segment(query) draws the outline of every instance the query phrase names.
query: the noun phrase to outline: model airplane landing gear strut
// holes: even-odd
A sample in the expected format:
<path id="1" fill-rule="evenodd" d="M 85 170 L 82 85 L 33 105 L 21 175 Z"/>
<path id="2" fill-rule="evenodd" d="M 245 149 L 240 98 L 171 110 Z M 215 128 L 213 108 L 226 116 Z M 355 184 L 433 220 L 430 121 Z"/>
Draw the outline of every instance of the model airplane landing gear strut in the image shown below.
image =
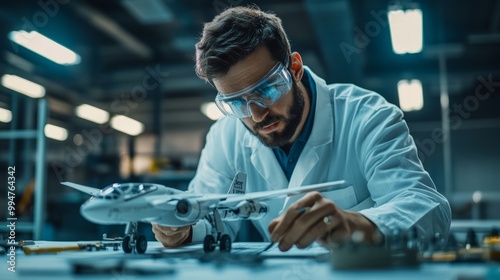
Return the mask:
<path id="1" fill-rule="evenodd" d="M 141 254 L 145 253 L 145 252 L 147 248 L 147 240 L 145 236 L 143 235 L 138 235 L 138 223 L 136 222 L 129 222 L 126 227 L 125 231 L 125 235 L 123 239 L 122 246 L 124 252 L 127 253 L 131 253 L 134 249 L 138 252 L 137 253 Z"/>
<path id="2" fill-rule="evenodd" d="M 213 252 L 218 245 L 221 252 L 230 252 L 231 248 L 231 239 L 229 235 L 224 233 L 223 223 L 219 213 L 217 209 L 213 209 L 213 213 L 206 218 L 212 224 L 211 234 L 209 234 L 205 237 L 203 245 L 204 250 L 206 253 Z"/>

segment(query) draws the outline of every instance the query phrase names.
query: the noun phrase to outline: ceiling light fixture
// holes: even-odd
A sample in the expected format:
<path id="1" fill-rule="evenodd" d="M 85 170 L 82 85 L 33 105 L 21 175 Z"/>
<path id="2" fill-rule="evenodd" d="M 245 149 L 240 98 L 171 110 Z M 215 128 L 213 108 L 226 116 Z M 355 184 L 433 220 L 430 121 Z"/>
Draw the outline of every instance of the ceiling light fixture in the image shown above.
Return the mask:
<path id="1" fill-rule="evenodd" d="M 74 65 L 80 63 L 80 56 L 71 50 L 67 48 L 47 37 L 35 31 L 27 32 L 23 30 L 19 31 L 13 31 L 9 33 L 9 39 L 18 44 L 50 60 L 56 63 L 63 65 Z"/>
<path id="2" fill-rule="evenodd" d="M 224 116 L 223 114 L 218 108 L 215 103 L 216 102 L 206 102 L 201 105 L 200 109 L 202 113 L 212 120 L 216 120 Z"/>
<path id="3" fill-rule="evenodd" d="M 45 96 L 45 88 L 42 86 L 25 79 L 15 75 L 4 74 L 1 79 L 1 84 L 5 87 L 30 97 L 33 98 L 40 98 Z"/>
<path id="4" fill-rule="evenodd" d="M 388 10 L 388 16 L 391 40 L 393 50 L 396 54 L 415 53 L 421 52 L 423 47 L 423 25 L 422 12 L 416 3 L 412 3 L 405 1 L 390 4 Z"/>
<path id="5" fill-rule="evenodd" d="M 398 92 L 400 107 L 404 112 L 421 110 L 424 104 L 423 95 L 422 85 L 420 80 L 414 79 L 410 81 L 408 80 L 402 80 L 397 83 L 398 88 Z"/>
<path id="6" fill-rule="evenodd" d="M 137 136 L 138 135 L 144 131 L 144 125 L 140 122 L 138 121 L 122 115 L 116 115 L 111 119 L 110 124 L 111 122 L 111 127 L 117 130 L 122 132 L 133 136 Z"/>
<path id="7" fill-rule="evenodd" d="M 12 119 L 12 114 L 10 110 L 6 109 L 0 107 L 0 122 L 9 123 Z"/>
<path id="8" fill-rule="evenodd" d="M 94 122 L 100 124 L 106 123 L 109 119 L 109 113 L 106 111 L 96 107 L 86 104 L 82 104 L 76 108 L 75 112 L 78 117 Z"/>
<path id="9" fill-rule="evenodd" d="M 62 141 L 66 140 L 68 136 L 68 132 L 67 129 L 54 125 L 50 124 L 46 124 L 44 130 L 46 137 L 60 141 Z"/>

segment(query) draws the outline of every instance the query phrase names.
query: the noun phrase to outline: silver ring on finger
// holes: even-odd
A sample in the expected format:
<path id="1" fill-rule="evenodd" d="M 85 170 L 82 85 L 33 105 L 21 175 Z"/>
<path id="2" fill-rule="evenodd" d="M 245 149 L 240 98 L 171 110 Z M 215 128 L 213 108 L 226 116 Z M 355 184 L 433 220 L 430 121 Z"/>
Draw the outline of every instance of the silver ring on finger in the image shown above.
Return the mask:
<path id="1" fill-rule="evenodd" d="M 328 215 L 324 217 L 323 220 L 324 224 L 328 227 L 326 228 L 329 228 L 333 221 L 333 217 L 332 215 Z"/>

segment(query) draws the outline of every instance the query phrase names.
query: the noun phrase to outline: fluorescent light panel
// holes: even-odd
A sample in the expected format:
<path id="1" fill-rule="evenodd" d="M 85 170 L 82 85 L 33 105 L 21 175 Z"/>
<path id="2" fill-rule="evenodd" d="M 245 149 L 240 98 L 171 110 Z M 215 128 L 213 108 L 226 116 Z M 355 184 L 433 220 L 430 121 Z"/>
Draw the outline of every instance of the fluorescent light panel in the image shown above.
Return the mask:
<path id="1" fill-rule="evenodd" d="M 96 107 L 86 104 L 82 104 L 76 108 L 76 115 L 81 118 L 100 124 L 106 123 L 109 119 L 109 113 L 106 111 Z"/>
<path id="2" fill-rule="evenodd" d="M 418 80 L 415 79 L 410 81 L 406 80 L 402 80 L 398 82 L 398 92 L 400 107 L 403 111 L 412 111 L 421 110 L 424 104 L 423 97 L 422 83 Z"/>
<path id="3" fill-rule="evenodd" d="M 423 43 L 422 11 L 419 9 L 409 9 L 405 11 L 398 9 L 396 10 L 389 10 L 388 15 L 391 39 L 393 50 L 396 54 L 417 53 L 422 51 Z"/>
<path id="4" fill-rule="evenodd" d="M 121 115 L 115 115 L 111 120 L 111 127 L 117 130 L 130 135 L 134 136 L 138 135 L 144 131 L 144 125 L 140 122 L 125 116 Z"/>
<path id="5" fill-rule="evenodd" d="M 218 108 L 214 102 L 206 102 L 208 103 L 203 103 L 200 108 L 201 112 L 209 118 L 213 120 L 216 120 L 224 116 L 223 114 Z"/>
<path id="6" fill-rule="evenodd" d="M 19 31 L 13 31 L 9 33 L 9 39 L 18 44 L 50 60 L 56 63 L 63 65 L 72 65 L 80 63 L 80 56 L 71 50 L 65 47 L 45 36 L 35 31 L 27 32 L 23 30 Z"/>
<path id="7" fill-rule="evenodd" d="M 0 122 L 9 123 L 12 119 L 12 114 L 10 110 L 2 108 L 0 108 Z"/>
<path id="8" fill-rule="evenodd" d="M 45 88 L 42 86 L 25 79 L 15 75 L 6 74 L 2 76 L 1 82 L 3 86 L 10 89 L 33 98 L 40 98 L 45 96 Z"/>
<path id="9" fill-rule="evenodd" d="M 63 141 L 67 139 L 68 135 L 68 131 L 64 128 L 50 124 L 46 124 L 44 130 L 46 137 L 54 139 L 59 141 Z"/>

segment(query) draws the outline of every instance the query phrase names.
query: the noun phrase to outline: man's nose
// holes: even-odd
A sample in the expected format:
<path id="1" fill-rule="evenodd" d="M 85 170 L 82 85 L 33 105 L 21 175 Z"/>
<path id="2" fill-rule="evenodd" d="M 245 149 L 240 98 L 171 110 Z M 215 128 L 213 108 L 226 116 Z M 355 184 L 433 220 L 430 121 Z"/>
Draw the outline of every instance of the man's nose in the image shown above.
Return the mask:
<path id="1" fill-rule="evenodd" d="M 249 107 L 253 121 L 257 123 L 263 121 L 269 112 L 267 108 L 263 108 L 260 106 L 254 103 L 250 103 L 249 106 Z"/>

